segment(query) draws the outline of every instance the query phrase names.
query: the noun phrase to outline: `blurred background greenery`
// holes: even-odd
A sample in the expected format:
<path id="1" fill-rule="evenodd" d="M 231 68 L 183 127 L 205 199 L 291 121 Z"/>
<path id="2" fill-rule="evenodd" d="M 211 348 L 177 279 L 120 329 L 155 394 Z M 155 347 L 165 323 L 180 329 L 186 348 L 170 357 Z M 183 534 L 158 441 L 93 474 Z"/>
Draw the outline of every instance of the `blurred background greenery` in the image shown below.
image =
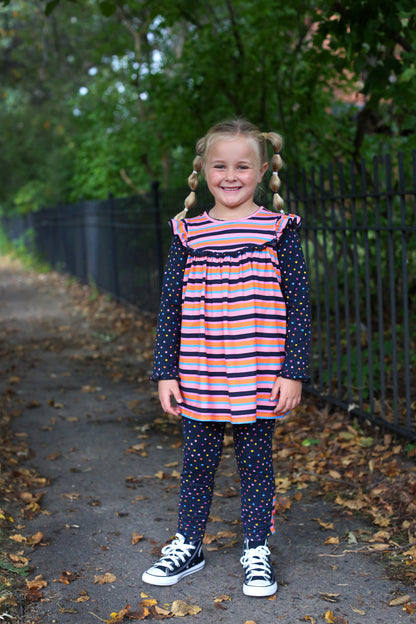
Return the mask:
<path id="1" fill-rule="evenodd" d="M 0 90 L 1 98 L 0 139 L 0 213 L 24 213 L 63 202 L 105 198 L 110 193 L 120 197 L 149 189 L 152 180 L 159 180 L 164 188 L 183 186 L 191 169 L 195 142 L 212 124 L 226 117 L 244 116 L 266 130 L 276 130 L 285 136 L 284 160 L 292 167 L 300 168 L 341 159 L 358 161 L 384 152 L 402 150 L 406 154 L 416 147 L 416 7 L 413 0 L 293 0 L 288 4 L 270 0 L 210 0 L 193 3 L 181 0 L 0 0 Z"/>

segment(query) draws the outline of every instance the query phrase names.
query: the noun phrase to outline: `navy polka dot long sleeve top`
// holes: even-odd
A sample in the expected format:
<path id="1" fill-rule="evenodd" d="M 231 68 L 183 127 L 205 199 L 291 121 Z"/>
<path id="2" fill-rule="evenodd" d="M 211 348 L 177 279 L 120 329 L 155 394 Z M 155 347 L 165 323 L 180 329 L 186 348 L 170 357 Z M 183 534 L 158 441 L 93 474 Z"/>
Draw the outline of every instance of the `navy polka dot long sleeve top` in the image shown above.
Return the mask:
<path id="1" fill-rule="evenodd" d="M 285 354 L 285 360 L 282 368 L 277 374 L 285 378 L 308 381 L 308 365 L 311 328 L 311 320 L 309 282 L 306 266 L 298 232 L 288 226 L 278 242 L 277 252 L 281 273 L 281 289 L 285 300 L 287 320 Z M 182 284 L 188 252 L 181 242 L 178 236 L 174 236 L 165 270 L 157 329 L 152 373 L 150 379 L 155 381 L 166 379 L 178 379 L 178 368 L 181 322 Z"/>

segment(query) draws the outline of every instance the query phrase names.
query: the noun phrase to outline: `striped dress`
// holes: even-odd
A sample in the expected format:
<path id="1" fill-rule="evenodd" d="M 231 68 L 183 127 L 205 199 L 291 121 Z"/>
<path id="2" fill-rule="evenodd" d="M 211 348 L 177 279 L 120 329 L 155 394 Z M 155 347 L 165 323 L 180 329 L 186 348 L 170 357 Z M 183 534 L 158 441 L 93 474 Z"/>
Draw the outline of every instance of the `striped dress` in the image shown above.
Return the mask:
<path id="1" fill-rule="evenodd" d="M 249 217 L 233 221 L 221 221 L 211 218 L 207 213 L 193 218 L 172 222 L 173 232 L 180 240 L 187 253 L 183 276 L 178 374 L 183 401 L 181 408 L 183 416 L 201 421 L 230 422 L 234 424 L 254 422 L 258 418 L 277 418 L 273 411 L 277 401 L 270 401 L 270 393 L 275 380 L 285 361 L 286 320 L 286 306 L 280 285 L 281 275 L 277 252 L 278 241 L 287 226 L 300 227 L 300 216 L 276 214 L 261 207 Z"/>

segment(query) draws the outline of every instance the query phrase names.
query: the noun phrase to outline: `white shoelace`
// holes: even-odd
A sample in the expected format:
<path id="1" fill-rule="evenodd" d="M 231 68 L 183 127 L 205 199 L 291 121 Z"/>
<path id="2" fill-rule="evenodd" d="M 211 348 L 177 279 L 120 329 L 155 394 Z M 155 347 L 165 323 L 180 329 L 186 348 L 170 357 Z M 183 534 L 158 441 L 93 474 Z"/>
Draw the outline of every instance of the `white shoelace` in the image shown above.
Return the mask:
<path id="1" fill-rule="evenodd" d="M 247 573 L 248 581 L 252 581 L 253 577 L 261 576 L 266 578 L 270 577 L 271 569 L 268 559 L 270 552 L 269 547 L 262 545 L 255 548 L 248 549 L 240 559 L 242 565 Z"/>
<path id="2" fill-rule="evenodd" d="M 178 567 L 180 563 L 184 563 L 186 558 L 190 556 L 191 552 L 196 547 L 192 544 L 185 544 L 183 535 L 176 534 L 176 540 L 162 548 L 161 552 L 163 556 L 157 563 L 156 565 L 165 567 L 172 571 L 174 567 Z"/>

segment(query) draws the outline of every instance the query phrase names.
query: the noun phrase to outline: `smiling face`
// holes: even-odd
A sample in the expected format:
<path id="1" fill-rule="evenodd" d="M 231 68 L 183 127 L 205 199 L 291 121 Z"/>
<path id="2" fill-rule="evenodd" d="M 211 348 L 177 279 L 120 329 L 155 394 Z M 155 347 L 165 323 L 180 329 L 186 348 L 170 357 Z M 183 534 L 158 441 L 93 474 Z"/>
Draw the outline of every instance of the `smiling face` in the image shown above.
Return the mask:
<path id="1" fill-rule="evenodd" d="M 261 180 L 267 168 L 267 163 L 260 163 L 259 154 L 253 141 L 243 136 L 234 136 L 230 137 L 220 137 L 213 142 L 207 152 L 204 162 L 204 171 L 209 189 L 215 200 L 215 207 L 209 212 L 212 217 L 220 219 L 233 219 L 246 217 L 256 211 L 258 207 L 253 200 L 254 193 L 257 185 Z"/>

